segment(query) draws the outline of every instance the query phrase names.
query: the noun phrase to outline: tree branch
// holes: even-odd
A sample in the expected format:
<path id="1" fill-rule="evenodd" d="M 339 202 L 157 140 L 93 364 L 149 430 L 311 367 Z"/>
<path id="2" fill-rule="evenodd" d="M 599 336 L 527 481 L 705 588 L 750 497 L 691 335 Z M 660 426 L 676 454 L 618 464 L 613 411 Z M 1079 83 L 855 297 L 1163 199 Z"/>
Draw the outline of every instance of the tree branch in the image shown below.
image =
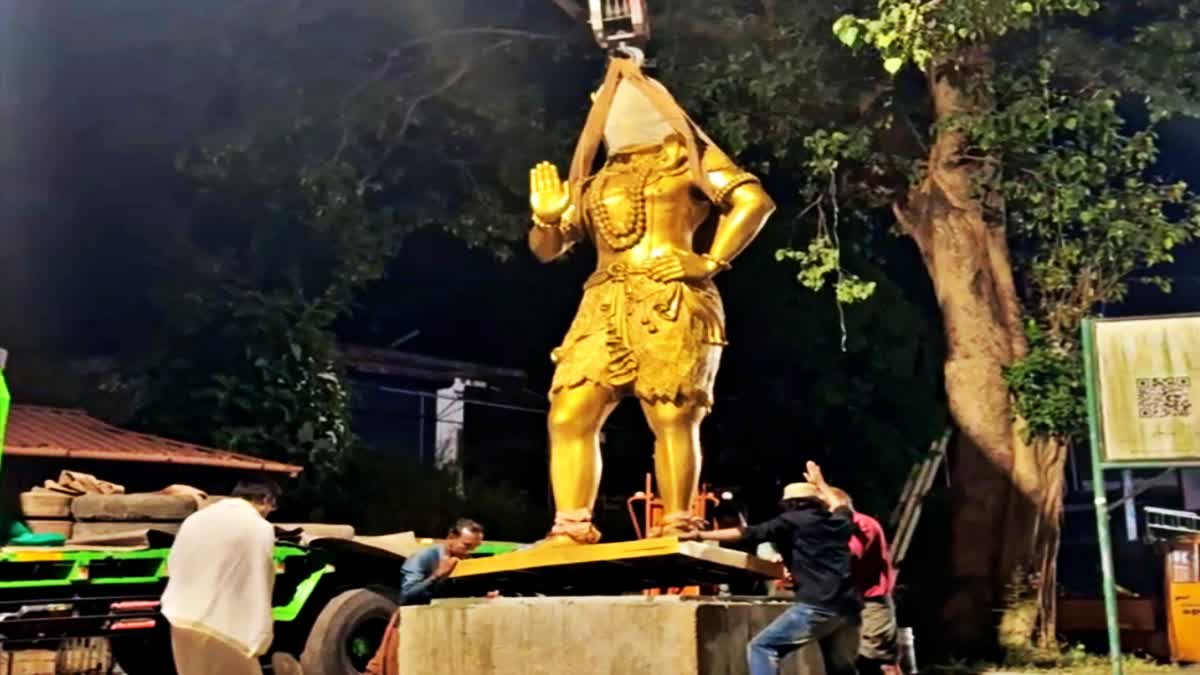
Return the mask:
<path id="1" fill-rule="evenodd" d="M 589 13 L 586 9 L 573 0 L 551 0 L 557 7 L 569 16 L 578 21 L 587 22 L 589 18 Z"/>
<path id="2" fill-rule="evenodd" d="M 510 44 L 513 39 L 546 40 L 562 40 L 562 35 L 542 33 L 516 29 L 492 27 L 471 27 L 467 28 L 438 31 L 400 44 L 388 51 L 382 64 L 367 77 L 352 88 L 343 98 L 339 106 L 338 119 L 342 129 L 341 139 L 334 155 L 334 159 L 338 159 L 350 145 L 352 132 L 348 119 L 348 111 L 351 101 L 360 95 L 372 85 L 388 77 L 395 65 L 398 58 L 406 51 L 417 47 L 429 45 L 439 41 L 459 37 L 497 36 L 509 39 L 492 47 Z"/>
<path id="3" fill-rule="evenodd" d="M 470 71 L 477 61 L 488 53 L 510 46 L 513 41 L 509 38 L 488 46 L 472 57 L 463 60 L 441 83 L 429 90 L 411 98 L 408 103 L 399 127 L 392 135 L 397 140 L 389 145 L 370 171 L 364 173 L 359 183 L 360 187 L 364 186 L 381 171 L 404 137 L 413 121 L 418 107 L 423 103 L 444 93 L 459 83 Z"/>

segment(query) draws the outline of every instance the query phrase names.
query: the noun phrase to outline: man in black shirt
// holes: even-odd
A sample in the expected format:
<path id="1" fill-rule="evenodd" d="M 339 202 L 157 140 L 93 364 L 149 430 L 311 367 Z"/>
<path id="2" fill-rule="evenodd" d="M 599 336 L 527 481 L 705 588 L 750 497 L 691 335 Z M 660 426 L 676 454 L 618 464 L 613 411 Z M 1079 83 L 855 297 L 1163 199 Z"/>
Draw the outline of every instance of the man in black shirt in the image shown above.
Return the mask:
<path id="1" fill-rule="evenodd" d="M 826 483 L 818 466 L 808 461 L 805 477 L 808 482 L 788 484 L 785 488 L 781 505 L 784 512 L 770 520 L 754 526 L 722 529 L 694 534 L 690 538 L 723 542 L 746 540 L 771 542 L 789 565 L 795 588 L 795 604 L 751 640 L 747 651 L 750 675 L 777 675 L 780 659 L 815 640 L 820 644 L 828 675 L 854 674 L 858 648 L 861 599 L 851 576 L 849 542 L 853 532 L 853 516 L 845 500 Z"/>

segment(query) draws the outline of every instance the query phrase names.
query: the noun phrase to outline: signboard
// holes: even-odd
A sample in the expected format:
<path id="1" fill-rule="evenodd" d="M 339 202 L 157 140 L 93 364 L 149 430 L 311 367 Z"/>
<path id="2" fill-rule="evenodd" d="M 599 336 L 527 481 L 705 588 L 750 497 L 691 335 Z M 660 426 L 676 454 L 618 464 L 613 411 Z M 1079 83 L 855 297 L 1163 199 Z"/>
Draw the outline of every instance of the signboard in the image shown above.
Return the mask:
<path id="1" fill-rule="evenodd" d="M 1184 463 L 1200 461 L 1200 316 L 1173 316 L 1090 321 L 1093 364 L 1095 368 L 1095 393 L 1099 410 L 1101 438 L 1100 457 L 1102 463 L 1109 465 L 1128 463 Z"/>
<path id="2" fill-rule="evenodd" d="M 1104 470 L 1113 468 L 1182 466 L 1200 464 L 1200 332 L 1200 316 L 1189 315 L 1108 320 L 1086 318 L 1081 326 L 1095 513 L 1112 675 L 1122 675 L 1123 667 Z M 1181 599 L 1179 621 L 1191 631 L 1194 607 L 1190 596 Z"/>

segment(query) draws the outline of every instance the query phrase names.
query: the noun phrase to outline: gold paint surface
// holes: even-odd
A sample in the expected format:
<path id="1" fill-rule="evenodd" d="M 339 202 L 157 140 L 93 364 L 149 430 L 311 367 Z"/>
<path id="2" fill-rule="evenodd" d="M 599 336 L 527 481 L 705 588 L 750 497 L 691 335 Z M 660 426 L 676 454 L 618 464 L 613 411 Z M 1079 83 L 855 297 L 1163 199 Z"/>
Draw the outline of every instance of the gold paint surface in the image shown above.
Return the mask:
<path id="1" fill-rule="evenodd" d="M 619 400 L 636 397 L 655 437 L 654 457 L 657 485 L 664 501 L 664 534 L 688 533 L 697 526 L 689 511 L 698 491 L 702 456 L 699 428 L 713 404 L 713 388 L 726 338 L 724 309 L 713 280 L 757 237 L 775 206 L 756 178 L 739 167 L 695 126 L 666 90 L 625 60 L 615 59 L 597 96 L 572 163 L 571 184 L 563 183 L 554 165 L 543 161 L 530 172 L 530 202 L 534 223 L 528 244 L 539 261 L 550 262 L 586 240 L 597 250 L 597 269 L 586 283 L 577 315 L 552 356 L 556 369 L 550 392 L 549 432 L 551 481 L 557 513 L 550 541 L 594 544 L 601 536 L 590 520 L 601 477 L 600 430 Z M 707 222 L 716 226 L 708 251 L 696 251 L 695 235 Z M 609 153 L 603 166 L 593 174 L 591 165 L 603 130 Z"/>
<path id="2" fill-rule="evenodd" d="M 775 578 L 783 578 L 783 567 L 740 551 L 694 542 L 683 542 L 674 537 L 656 538 L 581 546 L 540 546 L 489 557 L 463 560 L 456 567 L 450 578 L 459 578 L 566 565 L 611 561 L 615 562 L 657 557 L 682 556 L 703 563 L 732 567 Z"/>

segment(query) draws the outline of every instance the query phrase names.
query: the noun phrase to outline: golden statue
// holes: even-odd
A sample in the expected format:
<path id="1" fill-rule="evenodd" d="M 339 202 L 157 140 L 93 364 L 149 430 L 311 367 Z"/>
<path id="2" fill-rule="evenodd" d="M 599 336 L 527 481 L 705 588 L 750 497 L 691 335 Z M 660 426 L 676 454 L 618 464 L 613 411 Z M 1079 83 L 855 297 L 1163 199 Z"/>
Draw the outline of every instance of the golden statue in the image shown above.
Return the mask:
<path id="1" fill-rule="evenodd" d="M 528 245 L 540 261 L 551 262 L 586 237 L 597 249 L 598 267 L 586 282 L 578 312 L 561 345 L 551 353 L 556 369 L 550 392 L 549 429 L 552 488 L 557 510 L 548 543 L 595 543 L 601 536 L 592 523 L 592 508 L 598 492 L 601 469 L 599 433 L 607 417 L 622 398 L 636 395 L 656 439 L 654 459 L 657 483 L 666 510 L 660 535 L 688 533 L 699 526 L 690 512 L 701 468 L 700 424 L 713 405 L 713 386 L 725 337 L 723 304 L 712 280 L 751 243 L 775 208 L 755 176 L 741 170 L 696 127 L 663 86 L 643 74 L 635 61 L 614 56 L 580 138 L 567 182 L 562 181 L 554 165 L 543 162 L 530 171 L 533 224 Z M 716 230 L 707 254 L 694 252 L 693 237 L 716 208 Z M 601 138 L 608 150 L 601 170 L 591 173 Z"/>

